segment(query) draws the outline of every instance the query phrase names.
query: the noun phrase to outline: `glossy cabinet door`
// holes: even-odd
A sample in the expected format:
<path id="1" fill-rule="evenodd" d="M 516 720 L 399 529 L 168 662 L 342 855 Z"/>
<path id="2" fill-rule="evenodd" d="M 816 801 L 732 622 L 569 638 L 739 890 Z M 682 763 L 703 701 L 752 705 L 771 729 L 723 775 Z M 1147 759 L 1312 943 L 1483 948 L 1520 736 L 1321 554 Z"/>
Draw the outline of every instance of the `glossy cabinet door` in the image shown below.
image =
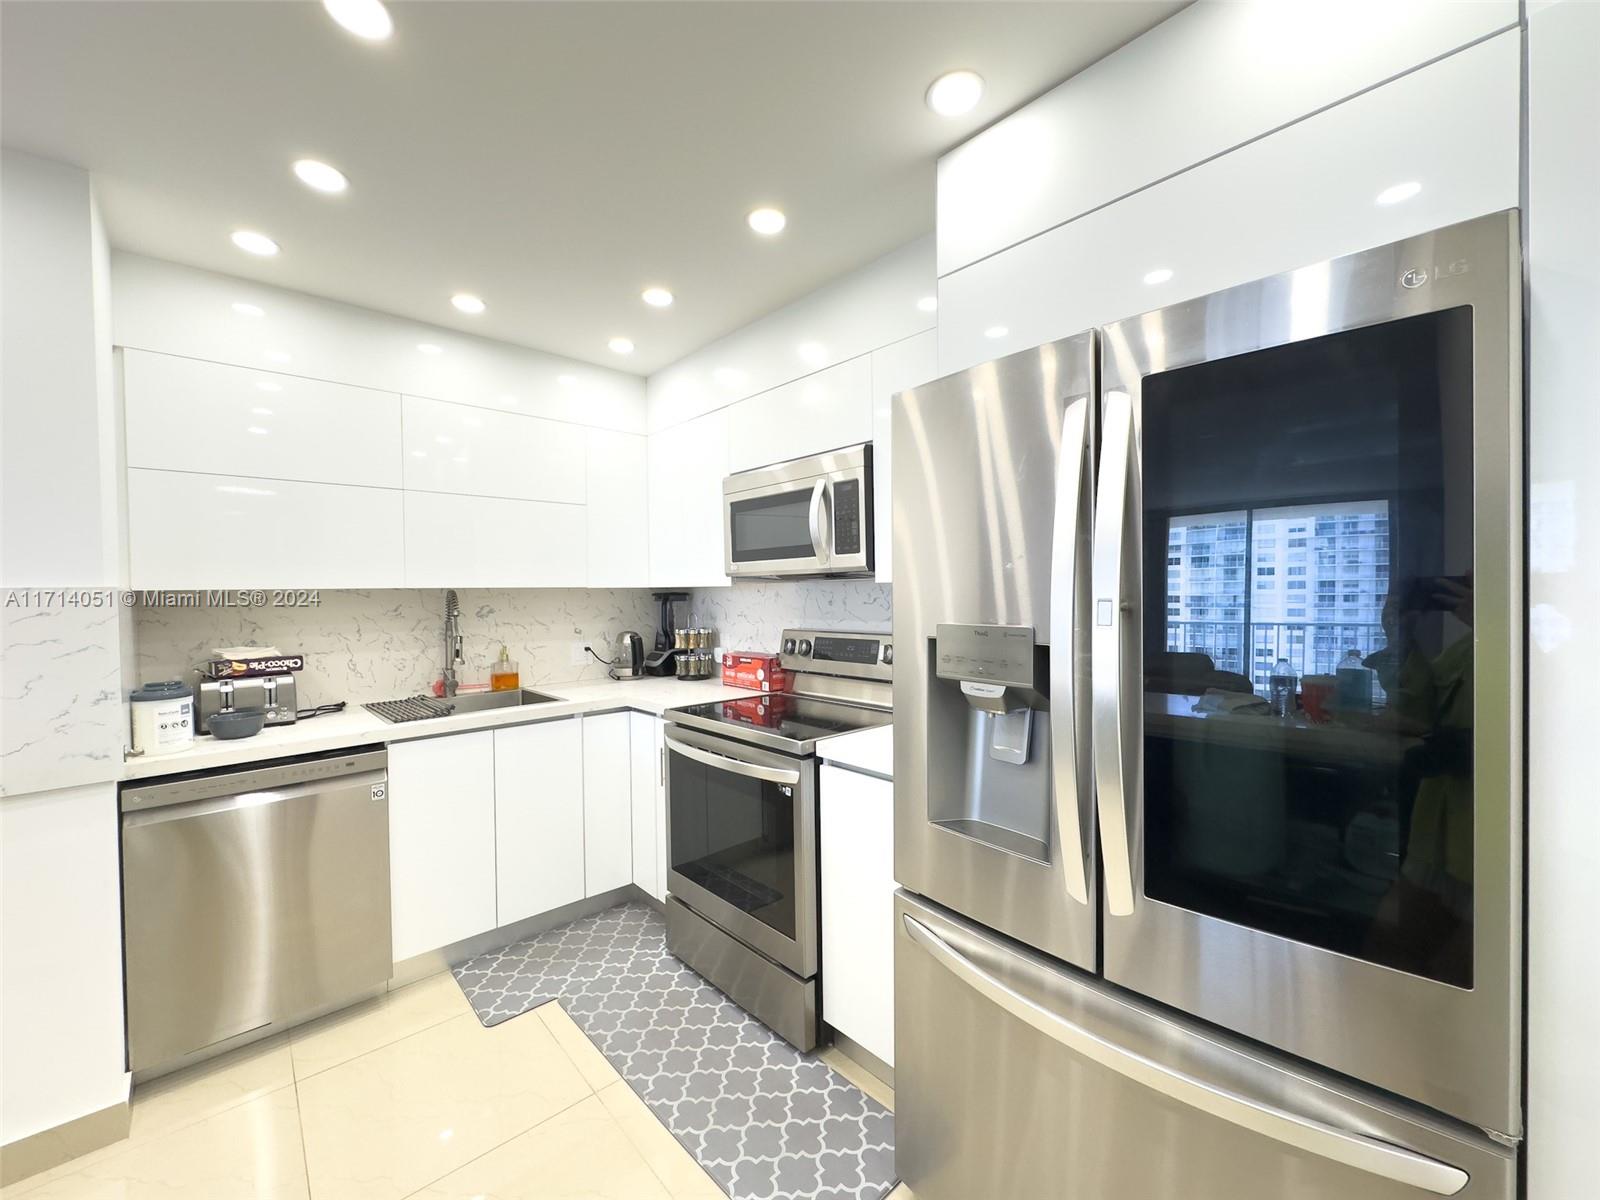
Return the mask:
<path id="1" fill-rule="evenodd" d="M 399 490 L 133 468 L 127 472 L 130 577 L 134 588 L 331 588 L 392 587 L 403 586 L 403 494 Z"/>
<path id="2" fill-rule="evenodd" d="M 408 491 L 405 495 L 405 578 L 407 587 L 581 587 L 586 584 L 586 525 L 583 505 Z"/>
<path id="3" fill-rule="evenodd" d="M 891 429 L 892 398 L 896 393 L 930 381 L 939 376 L 937 330 L 928 330 L 874 352 L 871 356 L 871 436 L 873 443 L 873 466 L 875 574 L 878 583 L 892 582 L 892 487 L 893 453 Z"/>
<path id="4" fill-rule="evenodd" d="M 632 818 L 632 861 L 633 883 L 661 902 L 665 900 L 665 874 L 660 870 L 659 853 L 665 818 L 665 796 L 660 734 L 662 721 L 651 714 L 632 712 L 628 714 L 630 743 Z"/>
<path id="5" fill-rule="evenodd" d="M 825 764 L 819 778 L 823 1020 L 892 1066 L 894 1059 L 894 939 L 893 918 L 894 796 L 891 781 Z"/>
<path id="6" fill-rule="evenodd" d="M 633 882 L 632 788 L 633 778 L 630 750 L 630 723 L 627 711 L 582 717 L 585 894 L 592 897 Z"/>
<path id="7" fill-rule="evenodd" d="M 863 442 L 872 438 L 872 376 L 870 355 L 863 355 L 743 400 L 728 409 L 728 470 L 736 472 Z"/>
<path id="8" fill-rule="evenodd" d="M 1520 38 L 1510 31 L 942 278 L 939 291 L 939 372 L 940 376 L 1092 327 L 1336 256 L 1380 245 L 1518 204 Z M 1412 183 L 1421 189 L 1402 201 L 1381 205 L 1376 199 L 1392 186 Z M 1315 317 L 1314 282 L 1307 281 L 1305 320 Z"/>
<path id="9" fill-rule="evenodd" d="M 129 349 L 122 352 L 128 465 L 132 467 L 393 488 L 400 486 L 401 399 L 393 393 L 224 364 Z"/>
<path id="10" fill-rule="evenodd" d="M 392 744 L 388 749 L 390 861 L 393 959 L 400 962 L 497 927 L 494 732 L 481 731 L 438 738 L 410 740 Z"/>
<path id="11" fill-rule="evenodd" d="M 649 500 L 647 439 L 640 435 L 596 429 L 587 430 L 587 581 L 589 587 L 647 587 L 649 583 Z"/>
<path id="12" fill-rule="evenodd" d="M 722 487 L 728 464 L 727 411 L 719 410 L 649 435 L 649 485 L 650 577 L 652 587 L 727 587 L 722 527 Z"/>
<path id="13" fill-rule="evenodd" d="M 581 717 L 494 730 L 495 839 L 498 925 L 502 926 L 581 900 L 585 896 L 584 812 L 584 760 Z"/>
<path id="14" fill-rule="evenodd" d="M 407 395 L 404 399 L 404 473 L 406 489 L 472 495 L 581 504 L 585 502 L 585 429 L 580 425 Z"/>

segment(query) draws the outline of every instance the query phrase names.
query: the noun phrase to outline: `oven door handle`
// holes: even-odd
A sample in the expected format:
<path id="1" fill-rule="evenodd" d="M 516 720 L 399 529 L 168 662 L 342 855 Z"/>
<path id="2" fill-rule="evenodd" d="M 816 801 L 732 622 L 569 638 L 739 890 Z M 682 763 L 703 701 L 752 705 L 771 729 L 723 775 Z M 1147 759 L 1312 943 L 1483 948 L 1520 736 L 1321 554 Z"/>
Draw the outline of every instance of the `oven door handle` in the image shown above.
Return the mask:
<path id="1" fill-rule="evenodd" d="M 827 538 L 823 520 L 827 502 L 828 483 L 826 479 L 818 479 L 813 487 L 809 507 L 808 518 L 809 532 L 813 551 L 819 565 L 827 565 L 830 557 Z"/>
<path id="2" fill-rule="evenodd" d="M 742 761 L 732 757 L 704 750 L 681 741 L 667 734 L 665 740 L 670 751 L 716 769 L 767 782 L 799 786 L 801 776 L 798 769 L 775 768 Z"/>

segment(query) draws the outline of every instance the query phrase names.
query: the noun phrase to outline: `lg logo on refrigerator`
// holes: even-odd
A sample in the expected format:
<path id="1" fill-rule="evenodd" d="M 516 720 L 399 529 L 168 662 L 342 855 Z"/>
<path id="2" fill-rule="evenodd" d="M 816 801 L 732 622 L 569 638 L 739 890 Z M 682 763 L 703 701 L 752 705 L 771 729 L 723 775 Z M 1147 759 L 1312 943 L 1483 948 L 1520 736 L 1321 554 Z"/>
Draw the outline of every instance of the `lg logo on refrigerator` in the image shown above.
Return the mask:
<path id="1" fill-rule="evenodd" d="M 1444 266 L 1436 266 L 1432 268 L 1414 267 L 1406 271 L 1400 278 L 1401 285 L 1408 289 L 1414 289 L 1427 283 L 1430 279 L 1436 279 L 1448 276 L 1458 276 L 1466 274 L 1469 270 L 1469 262 L 1464 259 L 1459 259 Z"/>

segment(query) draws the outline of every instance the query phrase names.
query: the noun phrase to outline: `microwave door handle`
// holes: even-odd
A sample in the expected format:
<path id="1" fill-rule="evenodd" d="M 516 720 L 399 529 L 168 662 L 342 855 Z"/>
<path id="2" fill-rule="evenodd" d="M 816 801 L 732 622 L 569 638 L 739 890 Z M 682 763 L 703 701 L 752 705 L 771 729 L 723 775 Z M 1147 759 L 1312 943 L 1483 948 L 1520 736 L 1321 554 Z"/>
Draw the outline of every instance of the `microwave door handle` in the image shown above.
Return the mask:
<path id="1" fill-rule="evenodd" d="M 1090 902 L 1082 810 L 1089 790 L 1082 786 L 1078 739 L 1078 591 L 1082 564 L 1079 560 L 1080 523 L 1087 519 L 1085 486 L 1088 448 L 1090 397 L 1084 396 L 1070 402 L 1064 412 L 1056 478 L 1050 611 L 1051 633 L 1051 760 L 1066 890 L 1073 901 L 1086 905 Z"/>
<path id="2" fill-rule="evenodd" d="M 813 551 L 820 565 L 827 565 L 830 557 L 829 548 L 830 540 L 823 520 L 826 515 L 828 482 L 824 479 L 820 479 L 813 485 L 808 514 L 809 530 Z"/>
<path id="3" fill-rule="evenodd" d="M 1459 1193 L 1471 1181 L 1467 1171 L 1379 1139 L 1342 1129 L 1210 1083 L 1138 1053 L 1104 1037 L 1025 996 L 964 955 L 908 913 L 901 916 L 908 937 L 949 972 L 993 1004 L 1075 1054 L 1184 1105 L 1309 1154 L 1340 1163 L 1393 1182 L 1446 1197 Z"/>
<path id="4" fill-rule="evenodd" d="M 664 739 L 669 750 L 707 766 L 757 780 L 779 784 L 796 785 L 800 784 L 800 771 L 769 767 L 744 761 L 689 745 L 668 735 Z"/>
<path id="5" fill-rule="evenodd" d="M 1134 486 L 1135 454 L 1132 399 L 1126 390 L 1105 392 L 1100 476 L 1096 498 L 1092 572 L 1091 654 L 1092 658 L 1091 719 L 1094 770 L 1107 909 L 1112 916 L 1132 915 L 1135 899 L 1132 847 L 1137 843 L 1129 820 L 1137 771 L 1128 769 L 1137 729 L 1131 726 L 1127 705 L 1138 702 L 1139 679 L 1127 679 L 1133 657 L 1127 643 L 1137 630 L 1137 614 L 1125 580 L 1127 544 L 1138 497 Z"/>

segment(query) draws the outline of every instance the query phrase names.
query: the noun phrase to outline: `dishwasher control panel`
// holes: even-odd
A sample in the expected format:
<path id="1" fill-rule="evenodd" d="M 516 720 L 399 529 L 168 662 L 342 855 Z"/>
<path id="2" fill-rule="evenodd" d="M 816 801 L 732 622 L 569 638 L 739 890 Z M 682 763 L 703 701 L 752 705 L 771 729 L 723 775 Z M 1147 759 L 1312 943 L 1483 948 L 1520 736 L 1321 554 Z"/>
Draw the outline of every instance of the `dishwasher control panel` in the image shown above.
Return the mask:
<path id="1" fill-rule="evenodd" d="M 164 777 L 144 782 L 123 784 L 120 795 L 120 809 L 125 813 L 259 791 L 278 790 L 371 771 L 385 772 L 388 753 L 382 746 L 357 748 L 319 755 L 298 757 Z M 373 783 L 373 800 L 386 800 L 385 781 Z"/>

